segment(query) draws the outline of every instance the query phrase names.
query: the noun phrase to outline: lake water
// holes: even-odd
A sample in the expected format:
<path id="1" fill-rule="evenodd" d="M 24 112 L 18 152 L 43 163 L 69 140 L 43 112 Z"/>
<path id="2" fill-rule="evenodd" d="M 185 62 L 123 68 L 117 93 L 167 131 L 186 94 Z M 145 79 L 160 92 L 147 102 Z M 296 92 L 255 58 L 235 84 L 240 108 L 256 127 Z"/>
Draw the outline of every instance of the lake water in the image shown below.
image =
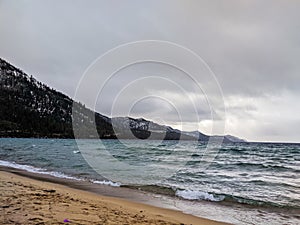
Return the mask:
<path id="1" fill-rule="evenodd" d="M 68 179 L 87 180 L 91 182 L 115 186 L 126 185 L 132 188 L 143 188 L 159 195 L 163 194 L 174 199 L 177 208 L 188 213 L 238 224 L 300 224 L 300 144 L 245 143 L 225 144 L 216 152 L 207 151 L 205 143 L 183 141 L 179 142 L 175 141 L 119 140 L 78 140 L 52 139 L 25 139 L 3 138 L 0 141 L 0 165 L 22 169 L 35 173 L 45 174 Z"/>

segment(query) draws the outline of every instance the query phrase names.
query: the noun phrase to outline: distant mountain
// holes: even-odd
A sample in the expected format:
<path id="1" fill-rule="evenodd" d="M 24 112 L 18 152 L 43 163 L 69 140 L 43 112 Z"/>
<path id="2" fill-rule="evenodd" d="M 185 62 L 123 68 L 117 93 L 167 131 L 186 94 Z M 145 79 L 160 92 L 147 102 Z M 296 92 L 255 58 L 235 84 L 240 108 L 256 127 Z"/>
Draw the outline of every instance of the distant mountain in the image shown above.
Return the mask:
<path id="1" fill-rule="evenodd" d="M 226 138 L 232 142 L 248 142 L 245 140 L 240 138 L 230 135 L 225 135 Z"/>
<path id="2" fill-rule="evenodd" d="M 173 128 L 168 126 L 158 124 L 151 121 L 146 120 L 142 118 L 136 119 L 128 117 L 116 117 L 112 119 L 112 123 L 114 127 L 115 133 L 118 138 L 132 138 L 137 137 L 141 139 L 145 139 L 160 140 L 164 139 L 169 140 L 180 140 L 178 139 L 187 140 L 198 140 L 198 138 L 184 133 L 179 130 Z M 130 130 L 132 132 L 123 132 Z M 207 141 L 203 139 L 199 139 L 202 141 Z"/>
<path id="3" fill-rule="evenodd" d="M 112 119 L 86 108 L 83 104 L 78 102 L 38 81 L 4 60 L 0 58 L 0 137 L 17 137 L 58 138 L 74 138 L 72 119 L 72 109 L 74 117 L 74 125 L 80 127 L 80 137 L 85 138 L 93 138 L 112 139 L 121 138 L 128 139 L 137 138 L 141 139 L 190 140 L 208 141 L 209 136 L 197 131 L 191 132 L 186 132 L 175 129 L 146 120 L 142 118 L 137 119 L 126 117 L 117 117 Z M 231 136 L 225 136 L 223 142 L 239 142 L 244 140 Z M 98 135 L 95 134 L 89 125 L 95 122 Z"/>

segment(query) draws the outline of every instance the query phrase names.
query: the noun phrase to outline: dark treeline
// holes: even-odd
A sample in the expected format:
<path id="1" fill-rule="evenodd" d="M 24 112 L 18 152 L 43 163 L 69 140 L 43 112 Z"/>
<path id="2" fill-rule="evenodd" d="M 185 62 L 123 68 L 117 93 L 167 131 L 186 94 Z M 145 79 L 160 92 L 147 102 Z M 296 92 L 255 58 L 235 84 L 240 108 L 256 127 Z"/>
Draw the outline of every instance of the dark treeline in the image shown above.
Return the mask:
<path id="1" fill-rule="evenodd" d="M 84 132 L 87 137 L 95 138 L 88 133 L 89 125 L 85 131 L 85 126 L 92 121 L 96 121 L 98 133 L 101 138 L 114 138 L 115 136 L 111 125 L 109 119 L 88 109 L 80 103 L 75 102 L 67 96 L 43 84 L 32 77 L 27 75 L 21 70 L 13 66 L 0 58 L 0 136 L 5 137 L 29 137 L 70 138 L 74 137 L 72 126 L 72 110 L 73 104 L 78 111 L 76 115 L 81 119 L 77 119 L 78 124 Z"/>

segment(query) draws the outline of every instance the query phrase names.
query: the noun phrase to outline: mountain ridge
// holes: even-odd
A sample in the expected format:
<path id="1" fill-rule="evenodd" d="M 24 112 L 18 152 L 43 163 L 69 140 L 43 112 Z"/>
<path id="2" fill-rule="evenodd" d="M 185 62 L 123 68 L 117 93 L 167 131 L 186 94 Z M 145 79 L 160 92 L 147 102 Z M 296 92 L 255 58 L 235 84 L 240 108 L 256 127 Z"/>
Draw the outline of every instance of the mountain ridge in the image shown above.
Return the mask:
<path id="1" fill-rule="evenodd" d="M 29 76 L 20 69 L 0 58 L 0 137 L 23 137 L 46 138 L 73 138 L 78 137 L 85 138 L 118 139 L 132 139 L 136 138 L 141 139 L 176 140 L 189 140 L 208 141 L 210 136 L 204 134 L 198 131 L 190 132 L 177 130 L 169 126 L 161 125 L 143 118 L 118 117 L 110 118 L 92 110 L 87 108 L 84 104 L 75 101 L 66 95 L 36 80 L 33 76 Z M 224 136 L 224 142 L 243 142 L 245 141 L 233 136 Z M 95 135 L 94 127 L 89 126 L 93 123 L 96 124 L 97 135 Z M 73 127 L 75 126 L 80 128 L 79 134 Z"/>

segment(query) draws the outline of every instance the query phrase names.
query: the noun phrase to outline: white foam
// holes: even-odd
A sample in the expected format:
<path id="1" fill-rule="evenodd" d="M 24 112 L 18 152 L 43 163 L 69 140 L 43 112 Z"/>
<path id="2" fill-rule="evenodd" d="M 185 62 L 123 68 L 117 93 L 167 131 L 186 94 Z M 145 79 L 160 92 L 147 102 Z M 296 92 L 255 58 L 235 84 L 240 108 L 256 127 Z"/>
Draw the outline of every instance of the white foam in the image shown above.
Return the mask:
<path id="1" fill-rule="evenodd" d="M 121 185 L 121 184 L 117 182 L 107 181 L 105 180 L 101 181 L 95 180 L 91 180 L 92 183 L 97 184 L 106 185 L 116 187 L 120 187 Z"/>
<path id="2" fill-rule="evenodd" d="M 46 171 L 45 169 L 35 167 L 27 165 L 23 165 L 15 163 L 16 162 L 11 162 L 0 160 L 0 165 L 3 166 L 9 167 L 17 169 L 25 170 L 25 171 L 33 173 L 49 175 L 55 177 L 67 179 L 76 180 L 81 181 L 82 179 L 67 175 L 63 173 L 59 172 L 50 171 Z"/>
<path id="3" fill-rule="evenodd" d="M 212 194 L 206 192 L 191 190 L 177 190 L 176 192 L 176 196 L 189 200 L 200 200 L 217 201 L 223 201 L 225 197 L 226 196 L 215 196 Z"/>
<path id="4" fill-rule="evenodd" d="M 3 166 L 18 169 L 24 170 L 28 172 L 39 174 L 43 174 L 52 176 L 54 177 L 67 179 L 81 181 L 84 180 L 76 177 L 75 177 L 59 172 L 52 171 L 48 171 L 44 169 L 31 166 L 27 165 L 23 165 L 12 162 L 0 160 L 0 166 Z M 120 187 L 121 185 L 121 184 L 117 182 L 107 181 L 105 180 L 101 181 L 95 180 L 91 180 L 92 183 L 98 184 L 111 186 L 116 187 Z"/>

